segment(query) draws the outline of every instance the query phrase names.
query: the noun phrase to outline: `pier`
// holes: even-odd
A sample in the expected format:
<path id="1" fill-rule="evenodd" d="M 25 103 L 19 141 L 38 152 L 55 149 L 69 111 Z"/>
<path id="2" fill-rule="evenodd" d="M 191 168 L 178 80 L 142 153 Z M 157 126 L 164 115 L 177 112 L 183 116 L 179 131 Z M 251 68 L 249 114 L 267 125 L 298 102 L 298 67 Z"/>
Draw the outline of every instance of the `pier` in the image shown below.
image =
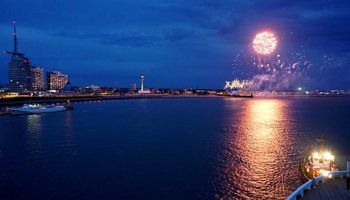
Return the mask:
<path id="1" fill-rule="evenodd" d="M 8 106 L 21 105 L 27 103 L 64 103 L 68 101 L 71 102 L 95 101 L 108 100 L 129 99 L 133 99 L 154 98 L 159 98 L 165 96 L 163 95 L 140 95 L 120 96 L 114 95 L 108 96 L 86 95 L 77 95 L 73 96 L 67 96 L 45 97 L 22 97 L 16 98 L 0 99 L 0 106 Z"/>
<path id="2" fill-rule="evenodd" d="M 204 98 L 208 97 L 227 98 L 253 98 L 253 96 L 235 95 L 179 95 L 157 94 L 151 94 L 145 95 L 141 94 L 139 95 L 110 95 L 106 96 L 96 95 L 66 95 L 51 97 L 24 97 L 4 98 L 0 98 L 0 107 L 21 105 L 31 103 L 41 103 L 46 104 L 59 103 L 74 102 L 97 101 L 115 100 L 130 99 L 144 99 L 167 98 Z"/>

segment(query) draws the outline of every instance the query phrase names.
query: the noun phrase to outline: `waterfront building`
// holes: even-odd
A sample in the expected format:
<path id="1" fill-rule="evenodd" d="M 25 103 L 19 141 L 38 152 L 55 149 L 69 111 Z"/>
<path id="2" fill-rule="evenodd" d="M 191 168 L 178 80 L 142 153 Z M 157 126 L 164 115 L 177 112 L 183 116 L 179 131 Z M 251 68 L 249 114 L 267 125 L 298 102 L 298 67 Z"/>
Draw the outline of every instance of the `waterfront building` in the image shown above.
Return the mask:
<path id="1" fill-rule="evenodd" d="M 54 71 L 50 72 L 47 72 L 47 89 L 50 90 L 62 91 L 65 87 L 68 82 L 68 75 L 62 73 L 58 71 Z"/>
<path id="2" fill-rule="evenodd" d="M 137 87 L 136 83 L 132 83 L 131 86 L 131 90 L 135 91 L 136 89 L 137 91 Z"/>
<path id="3" fill-rule="evenodd" d="M 17 38 L 16 31 L 16 24 L 14 20 L 13 25 L 13 32 L 14 48 L 13 52 L 6 51 L 5 53 L 9 54 L 11 57 L 11 61 L 9 62 L 8 69 L 8 75 L 9 91 L 18 92 L 24 92 L 31 91 L 32 87 L 31 80 L 31 66 L 28 58 L 22 53 L 18 52 Z"/>
<path id="4" fill-rule="evenodd" d="M 33 91 L 41 91 L 45 89 L 44 76 L 44 69 L 41 67 L 31 67 L 31 86 Z"/>
<path id="5" fill-rule="evenodd" d="M 95 85 L 92 85 L 82 88 L 82 93 L 85 94 L 95 94 L 100 93 L 101 88 L 100 87 L 100 86 Z"/>

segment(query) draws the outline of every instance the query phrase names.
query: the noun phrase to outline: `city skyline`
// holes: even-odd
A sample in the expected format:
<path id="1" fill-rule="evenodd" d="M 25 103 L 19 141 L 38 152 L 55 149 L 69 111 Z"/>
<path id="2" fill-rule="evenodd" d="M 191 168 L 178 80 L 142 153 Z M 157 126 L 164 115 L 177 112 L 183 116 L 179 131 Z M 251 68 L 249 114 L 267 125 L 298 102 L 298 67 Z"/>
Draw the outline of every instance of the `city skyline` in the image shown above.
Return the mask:
<path id="1" fill-rule="evenodd" d="M 4 53 L 10 56 L 10 61 L 8 65 L 8 90 L 11 92 L 31 92 L 36 91 L 53 90 L 62 91 L 65 87 L 68 82 L 69 82 L 68 75 L 62 73 L 58 71 L 46 71 L 47 76 L 46 77 L 47 86 L 45 89 L 45 81 L 44 68 L 37 66 L 31 64 L 29 58 L 25 57 L 25 53 L 20 52 L 18 49 L 18 42 L 16 28 L 16 21 L 13 21 L 13 51 L 4 51 Z"/>
<path id="2" fill-rule="evenodd" d="M 115 87 L 128 87 L 138 80 L 140 72 L 147 74 L 149 87 L 197 88 L 224 88 L 225 82 L 236 78 L 245 79 L 252 78 L 256 72 L 251 60 L 237 60 L 237 56 L 253 57 L 250 44 L 256 33 L 266 29 L 273 30 L 279 38 L 279 46 L 275 52 L 290 59 L 295 55 L 303 55 L 313 66 L 303 77 L 298 77 L 290 87 L 299 86 L 312 89 L 349 89 L 350 85 L 350 61 L 348 48 L 350 41 L 348 34 L 350 14 L 346 11 L 350 8 L 348 1 L 320 2 L 316 5 L 312 2 L 293 2 L 273 1 L 261 3 L 257 1 L 246 2 L 234 1 L 230 3 L 222 1 L 211 3 L 207 1 L 177 1 L 157 3 L 141 1 L 131 4 L 125 1 L 88 2 L 90 3 L 74 2 L 69 4 L 59 3 L 36 2 L 31 5 L 8 1 L 1 2 L 6 11 L 1 13 L 0 28 L 0 50 L 12 50 L 12 28 L 10 23 L 14 18 L 18 23 L 19 51 L 25 53 L 33 65 L 42 66 L 48 71 L 63 71 L 68 74 L 73 85 L 103 85 Z M 7 83 L 7 67 L 9 60 L 8 55 L 0 55 L 0 84 Z M 45 10 L 33 13 L 28 17 L 24 10 L 32 9 L 39 4 L 44 4 Z"/>
<path id="3" fill-rule="evenodd" d="M 0 29 L 0 199 L 33 200 L 48 199 L 52 200 L 167 199 L 215 200 L 222 199 L 284 199 L 288 200 L 339 199 L 350 197 L 350 122 L 350 0 L 157 0 L 73 0 L 1 0 Z"/>

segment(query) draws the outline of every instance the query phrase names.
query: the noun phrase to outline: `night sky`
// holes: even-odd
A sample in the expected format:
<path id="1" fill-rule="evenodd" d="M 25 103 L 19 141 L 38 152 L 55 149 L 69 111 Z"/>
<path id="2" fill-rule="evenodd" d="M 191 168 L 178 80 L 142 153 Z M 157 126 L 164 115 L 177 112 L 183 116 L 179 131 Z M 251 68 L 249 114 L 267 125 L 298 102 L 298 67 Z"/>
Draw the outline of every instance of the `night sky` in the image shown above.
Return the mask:
<path id="1" fill-rule="evenodd" d="M 297 1 L 275 0 L 240 0 L 184 0 L 162 1 L 138 0 L 105 0 L 95 1 L 77 0 L 71 1 L 65 0 L 1 0 L 0 5 L 0 50 L 12 50 L 12 21 L 17 20 L 17 33 L 19 40 L 19 50 L 25 53 L 33 65 L 43 66 L 47 70 L 58 70 L 68 74 L 72 85 L 84 86 L 93 84 L 117 87 L 129 87 L 131 83 L 139 83 L 139 75 L 144 72 L 146 87 L 201 88 L 223 88 L 226 80 L 231 80 L 235 78 L 250 79 L 258 72 L 252 64 L 254 57 L 250 44 L 256 33 L 262 30 L 271 30 L 278 36 L 279 44 L 274 54 L 279 54 L 288 60 L 291 55 L 302 56 L 308 63 L 312 63 L 311 67 L 287 86 L 292 89 L 298 86 L 313 89 L 350 89 L 350 0 L 344 0 L 309 0 Z M 9 56 L 1 53 L 0 60 L 0 83 L 7 83 L 7 67 Z M 243 55 L 245 59 L 237 61 Z"/>

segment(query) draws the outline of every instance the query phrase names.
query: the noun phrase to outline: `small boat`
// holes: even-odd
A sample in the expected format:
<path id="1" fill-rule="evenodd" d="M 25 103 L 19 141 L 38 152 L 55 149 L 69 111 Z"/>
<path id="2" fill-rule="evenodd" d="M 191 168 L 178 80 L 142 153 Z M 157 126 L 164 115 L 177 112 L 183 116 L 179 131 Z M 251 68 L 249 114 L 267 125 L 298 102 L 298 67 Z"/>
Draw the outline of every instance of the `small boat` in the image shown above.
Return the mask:
<path id="1" fill-rule="evenodd" d="M 338 171 L 338 169 L 335 163 L 335 157 L 330 148 L 325 146 L 325 139 L 323 135 L 320 139 L 318 139 L 319 144 L 314 147 L 310 147 L 308 150 L 306 155 L 300 165 L 300 167 L 303 177 L 303 179 L 308 180 L 320 175 L 324 175 L 327 176 L 329 172 L 334 171 Z"/>
<path id="2" fill-rule="evenodd" d="M 50 105 L 32 104 L 24 104 L 24 105 L 20 107 L 10 108 L 9 111 L 12 114 L 35 114 L 48 113 L 64 111 L 66 110 L 66 107 L 57 105 Z"/>

